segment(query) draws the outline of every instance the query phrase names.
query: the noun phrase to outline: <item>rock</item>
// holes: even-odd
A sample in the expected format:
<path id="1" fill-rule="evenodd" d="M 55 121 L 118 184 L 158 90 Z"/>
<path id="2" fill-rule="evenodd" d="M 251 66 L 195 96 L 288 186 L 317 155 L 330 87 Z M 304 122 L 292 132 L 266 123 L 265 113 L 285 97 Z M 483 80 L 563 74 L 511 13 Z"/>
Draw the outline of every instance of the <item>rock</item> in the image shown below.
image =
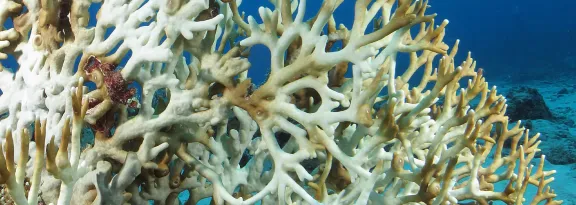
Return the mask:
<path id="1" fill-rule="evenodd" d="M 558 91 L 557 95 L 562 95 L 569 94 L 569 92 L 567 88 L 563 88 L 559 91 Z"/>
<path id="2" fill-rule="evenodd" d="M 552 119 L 554 118 L 552 114 L 546 104 L 541 94 L 536 89 L 523 86 L 521 87 L 516 87 L 509 90 L 506 96 L 508 106 L 506 115 L 509 116 L 511 121 L 533 119 Z"/>
<path id="3" fill-rule="evenodd" d="M 547 152 L 543 152 L 544 155 L 546 155 L 546 160 L 553 164 L 557 165 L 561 165 L 570 164 L 576 163 L 576 141 L 572 138 L 567 138 L 565 139 L 560 141 L 552 146 Z"/>
<path id="4" fill-rule="evenodd" d="M 571 164 L 576 163 L 576 136 L 572 135 L 570 131 L 570 126 L 553 121 L 545 120 L 531 120 L 529 123 L 533 125 L 534 129 L 530 131 L 530 137 L 534 136 L 537 132 L 541 134 L 539 140 L 543 141 L 539 147 L 542 151 L 535 156 L 539 158 L 542 155 L 546 155 L 546 160 L 553 164 L 558 165 Z"/>

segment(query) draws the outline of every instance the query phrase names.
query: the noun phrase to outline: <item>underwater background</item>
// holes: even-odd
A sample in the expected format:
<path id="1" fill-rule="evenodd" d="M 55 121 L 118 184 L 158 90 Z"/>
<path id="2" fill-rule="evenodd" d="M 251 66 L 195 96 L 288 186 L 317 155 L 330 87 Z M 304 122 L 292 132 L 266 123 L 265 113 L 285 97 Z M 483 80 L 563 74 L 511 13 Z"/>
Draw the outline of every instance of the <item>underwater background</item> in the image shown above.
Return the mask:
<path id="1" fill-rule="evenodd" d="M 437 20 L 446 19 L 450 20 L 444 41 L 449 44 L 460 38 L 460 51 L 471 51 L 480 68 L 484 68 L 484 74 L 489 84 L 498 86 L 498 90 L 506 96 L 509 105 L 507 111 L 513 121 L 521 120 L 526 127 L 532 129 L 531 133 L 542 132 L 541 154 L 546 155 L 547 170 L 557 170 L 552 186 L 558 195 L 557 200 L 563 200 L 566 205 L 576 204 L 576 52 L 576 1 L 564 0 L 556 1 L 524 0 L 498 1 L 494 0 L 478 1 L 443 0 L 431 0 L 429 13 L 439 13 Z M 270 63 L 268 50 L 263 46 L 256 46 L 251 51 L 249 76 L 257 86 L 266 79 Z M 335 12 L 336 21 L 350 28 L 353 20 L 354 1 L 346 0 Z M 258 6 L 273 6 L 266 0 L 244 0 L 239 9 L 259 21 Z M 321 4 L 321 0 L 307 0 L 307 18 L 312 17 Z M 18 67 L 15 59 L 11 58 L 1 62 L 7 67 L 14 68 Z M 101 4 L 94 4 L 90 10 L 95 14 Z M 463 60 L 467 52 L 460 52 L 458 58 Z M 90 24 L 95 25 L 95 16 L 91 16 Z M 187 193 L 182 193 L 180 198 L 187 198 Z M 209 198 L 201 201 L 208 204 Z M 403 67 L 400 60 L 399 68 Z M 13 25 L 3 25 L 9 28 Z M 539 159 L 532 162 L 538 163 Z"/>

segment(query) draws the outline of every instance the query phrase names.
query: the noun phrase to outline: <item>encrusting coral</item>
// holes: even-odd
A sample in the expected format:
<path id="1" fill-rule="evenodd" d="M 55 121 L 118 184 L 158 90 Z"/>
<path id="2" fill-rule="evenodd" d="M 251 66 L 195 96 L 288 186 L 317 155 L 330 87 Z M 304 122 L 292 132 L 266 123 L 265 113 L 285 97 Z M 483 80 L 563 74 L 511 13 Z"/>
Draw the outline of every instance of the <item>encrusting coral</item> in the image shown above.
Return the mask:
<path id="1" fill-rule="evenodd" d="M 498 201 L 510 204 L 536 203 L 559 204 L 549 186 L 554 171 L 544 171 L 544 155 L 536 168 L 530 164 L 538 150 L 539 138 L 520 126 L 509 126 L 505 99 L 489 86 L 470 54 L 459 64 L 456 59 L 459 41 L 450 46 L 443 41 L 448 21 L 435 22 L 436 14 L 426 14 L 429 2 L 406 0 L 356 0 L 354 8 L 354 18 L 352 28 L 337 24 L 334 12 L 344 1 L 325 0 L 313 18 L 305 20 L 306 0 L 271 0 L 273 8 L 259 7 L 260 22 L 240 12 L 241 0 L 114 0 L 32 1 L 0 0 L 0 25 L 12 20 L 13 29 L 0 28 L 0 60 L 11 56 L 18 60 L 18 68 L 0 67 L 0 150 L 0 202 L 7 204 L 149 204 L 179 204 L 179 193 L 187 191 L 190 195 L 183 203 L 192 205 L 209 196 L 213 204 L 413 204 L 453 204 L 464 203 L 487 204 Z M 252 85 L 248 72 L 264 72 L 250 69 L 250 47 L 263 44 L 271 52 L 267 80 L 259 86 Z M 89 26 L 89 6 L 100 4 L 95 26 Z M 83 129 L 93 129 L 94 143 L 82 149 L 81 138 L 90 138 Z M 398 55 L 408 55 L 408 63 L 397 63 Z M 527 189 L 535 189 L 536 194 L 527 196 Z"/>

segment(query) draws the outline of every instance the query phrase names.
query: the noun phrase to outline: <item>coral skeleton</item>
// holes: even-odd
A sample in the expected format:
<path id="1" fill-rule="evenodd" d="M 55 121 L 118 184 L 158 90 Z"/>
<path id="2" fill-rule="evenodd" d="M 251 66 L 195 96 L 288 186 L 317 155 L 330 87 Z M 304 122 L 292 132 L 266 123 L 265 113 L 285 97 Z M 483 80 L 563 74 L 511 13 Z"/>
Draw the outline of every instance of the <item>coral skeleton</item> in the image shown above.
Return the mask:
<path id="1" fill-rule="evenodd" d="M 550 186 L 555 170 L 544 170 L 545 156 L 540 156 L 538 165 L 533 165 L 540 143 L 539 134 L 531 135 L 527 129 L 509 122 L 506 112 L 506 99 L 489 86 L 470 54 L 459 61 L 456 56 L 460 42 L 444 42 L 447 20 L 437 22 L 435 14 L 429 14 L 428 1 L 396 0 L 358 0 L 353 3 L 354 16 L 334 16 L 344 0 L 324 0 L 316 13 L 308 13 L 306 0 L 270 0 L 269 7 L 258 7 L 258 17 L 244 15 L 240 0 L 0 0 L 0 50 L 0 59 L 15 59 L 18 64 L 0 64 L 0 204 L 9 204 L 197 204 L 201 199 L 216 204 L 488 204 L 496 202 L 511 204 L 560 204 Z M 263 46 L 269 50 L 268 68 L 252 68 L 249 59 L 253 46 Z M 251 82 L 250 73 L 267 73 L 267 79 L 257 86 Z M 353 24 L 348 27 L 337 22 L 340 18 L 353 18 Z M 92 6 L 100 6 L 97 14 L 89 14 Z M 190 196 L 178 198 L 185 192 Z"/>

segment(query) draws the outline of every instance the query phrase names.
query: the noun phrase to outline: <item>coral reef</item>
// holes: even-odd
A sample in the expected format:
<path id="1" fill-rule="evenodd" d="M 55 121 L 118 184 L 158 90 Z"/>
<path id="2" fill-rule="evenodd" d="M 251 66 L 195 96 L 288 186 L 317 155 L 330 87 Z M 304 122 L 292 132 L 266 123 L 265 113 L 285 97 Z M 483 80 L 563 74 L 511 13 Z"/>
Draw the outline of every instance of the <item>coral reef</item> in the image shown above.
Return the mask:
<path id="1" fill-rule="evenodd" d="M 33 1 L 0 0 L 0 24 L 11 20 L 14 28 L 0 29 L 0 60 L 12 56 L 18 63 L 17 68 L 0 67 L 0 141 L 0 184 L 3 203 L 24 204 L 140 204 L 179 204 L 178 195 L 186 190 L 190 195 L 184 204 L 193 204 L 210 196 L 213 204 L 398 204 L 423 203 L 427 204 L 490 203 L 500 201 L 508 204 L 537 203 L 560 204 L 549 184 L 555 171 L 545 171 L 543 155 L 537 167 L 529 164 L 539 150 L 539 134 L 532 135 L 522 126 L 509 126 L 505 98 L 489 86 L 470 54 L 461 63 L 456 60 L 459 42 L 443 42 L 448 20 L 435 22 L 436 14 L 427 14 L 428 2 L 405 0 L 355 0 L 352 27 L 337 24 L 333 11 L 343 4 L 343 0 L 325 0 L 312 19 L 305 19 L 306 0 L 271 0 L 271 8 L 259 7 L 259 20 L 241 13 L 242 0 L 115 0 Z M 270 50 L 270 64 L 266 81 L 256 87 L 248 77 L 251 71 L 250 48 L 261 44 Z M 81 142 L 87 126 L 94 132 L 94 144 L 84 147 Z M 94 26 L 89 26 L 89 7 L 101 2 Z M 406 55 L 407 67 L 398 66 L 399 55 Z M 536 195 L 524 196 L 528 188 L 537 188 Z"/>

